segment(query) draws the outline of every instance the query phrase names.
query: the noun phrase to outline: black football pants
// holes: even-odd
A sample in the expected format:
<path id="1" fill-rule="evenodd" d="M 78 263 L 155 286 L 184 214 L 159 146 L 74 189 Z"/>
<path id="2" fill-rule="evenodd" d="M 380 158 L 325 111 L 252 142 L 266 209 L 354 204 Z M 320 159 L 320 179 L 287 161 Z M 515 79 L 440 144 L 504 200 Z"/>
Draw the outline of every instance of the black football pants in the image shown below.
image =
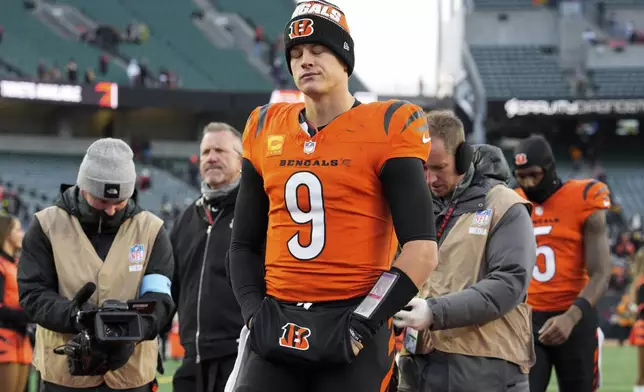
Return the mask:
<path id="1" fill-rule="evenodd" d="M 233 369 L 235 363 L 236 355 L 232 355 L 227 357 L 208 360 L 202 360 L 198 365 L 194 359 L 185 358 L 180 366 L 175 373 L 173 380 L 173 392 L 224 392 L 226 383 Z"/>
<path id="2" fill-rule="evenodd" d="M 538 339 L 538 331 L 548 319 L 564 312 L 533 312 L 533 331 L 535 339 L 536 364 L 530 369 L 530 392 L 546 392 L 550 379 L 553 366 L 557 376 L 560 392 L 592 392 L 597 389 L 599 380 L 598 355 L 598 317 L 594 309 L 592 314 L 584 316 L 573 329 L 570 336 L 561 346 L 550 346 L 542 344 Z"/>
<path id="3" fill-rule="evenodd" d="M 264 392 L 276 390 L 283 392 L 375 392 L 386 391 L 393 373 L 393 368 L 395 356 L 395 342 L 391 326 L 384 325 L 373 338 L 365 343 L 365 347 L 349 365 L 296 365 L 270 362 L 251 351 L 238 379 L 238 383 L 235 392 Z"/>

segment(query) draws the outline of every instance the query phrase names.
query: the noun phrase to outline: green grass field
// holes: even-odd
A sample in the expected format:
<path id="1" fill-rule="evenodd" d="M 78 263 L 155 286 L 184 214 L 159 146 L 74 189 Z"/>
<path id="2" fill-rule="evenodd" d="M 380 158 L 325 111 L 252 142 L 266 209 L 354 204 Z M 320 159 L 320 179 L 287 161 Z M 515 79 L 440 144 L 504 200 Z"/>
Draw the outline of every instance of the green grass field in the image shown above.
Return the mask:
<path id="1" fill-rule="evenodd" d="M 636 352 L 635 348 L 630 346 L 620 347 L 612 345 L 605 345 L 602 350 L 602 383 L 600 391 L 613 392 L 632 392 L 633 383 L 636 377 Z M 172 392 L 172 375 L 180 363 L 176 361 L 167 361 L 165 365 L 165 375 L 159 375 L 158 380 L 160 385 L 159 392 Z M 554 374 L 548 392 L 558 392 Z M 37 389 L 32 388 L 32 392 L 37 392 Z"/>
<path id="2" fill-rule="evenodd" d="M 601 382 L 600 391 L 613 392 L 632 392 L 634 382 L 636 378 L 637 368 L 637 357 L 636 348 L 628 345 L 622 347 L 609 343 L 602 346 L 601 371 Z M 553 374 L 548 392 L 558 392 L 559 390 L 556 385 L 556 379 Z"/>

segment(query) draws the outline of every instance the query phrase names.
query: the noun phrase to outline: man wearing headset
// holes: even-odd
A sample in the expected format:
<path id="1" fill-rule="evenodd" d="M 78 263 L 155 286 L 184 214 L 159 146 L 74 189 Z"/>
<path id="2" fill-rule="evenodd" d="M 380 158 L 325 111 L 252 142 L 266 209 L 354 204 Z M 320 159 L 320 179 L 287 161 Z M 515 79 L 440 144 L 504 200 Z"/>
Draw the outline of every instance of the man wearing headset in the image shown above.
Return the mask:
<path id="1" fill-rule="evenodd" d="M 426 164 L 426 178 L 433 195 L 439 251 L 437 268 L 425 284 L 419 295 L 394 317 L 394 324 L 399 328 L 406 327 L 403 351 L 399 359 L 400 375 L 399 392 L 421 391 L 444 392 L 456 390 L 463 392 L 513 391 L 522 392 L 529 390 L 528 371 L 535 361 L 529 308 L 525 302 L 527 289 L 535 263 L 536 246 L 530 217 L 531 204 L 507 187 L 510 171 L 500 149 L 487 145 L 471 146 L 465 142 L 463 124 L 452 112 L 439 111 L 428 114 L 432 143 L 432 152 Z"/>

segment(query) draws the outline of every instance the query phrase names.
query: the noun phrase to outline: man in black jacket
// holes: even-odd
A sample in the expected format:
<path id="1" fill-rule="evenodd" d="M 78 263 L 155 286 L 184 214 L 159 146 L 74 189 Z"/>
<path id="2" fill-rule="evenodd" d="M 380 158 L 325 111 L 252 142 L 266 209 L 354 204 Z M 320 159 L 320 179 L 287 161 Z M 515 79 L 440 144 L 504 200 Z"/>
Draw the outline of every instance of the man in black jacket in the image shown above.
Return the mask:
<path id="1" fill-rule="evenodd" d="M 230 287 L 226 273 L 225 260 L 233 224 L 233 214 L 240 176 L 242 147 L 240 133 L 226 123 L 212 123 L 205 127 L 200 147 L 200 170 L 202 178 L 202 196 L 184 211 L 173 228 L 171 237 L 176 263 L 173 285 L 173 297 L 178 305 L 180 340 L 185 350 L 183 362 L 173 378 L 174 392 L 222 392 L 233 368 L 237 353 L 237 340 L 243 325 L 240 308 Z"/>
<path id="2" fill-rule="evenodd" d="M 60 199 L 56 204 L 37 213 L 25 235 L 19 265 L 18 277 L 20 302 L 31 320 L 37 323 L 35 364 L 43 380 L 42 391 L 56 392 L 67 391 L 101 391 L 124 390 L 135 392 L 150 391 L 156 374 L 158 351 L 155 341 L 160 328 L 168 323 L 174 308 L 170 287 L 174 264 L 170 242 L 161 220 L 137 205 L 135 187 L 136 175 L 131 148 L 119 139 L 100 139 L 89 147 L 80 167 L 76 186 L 62 185 Z M 76 339 L 94 326 L 92 319 L 78 312 L 94 310 L 108 299 L 121 300 L 139 299 L 155 301 L 154 313 L 143 316 L 143 340 L 137 344 L 92 346 L 91 362 L 84 355 L 81 361 L 93 364 L 91 371 L 72 375 L 67 368 L 67 359 L 61 355 L 54 355 L 54 349 L 72 336 Z M 87 281 L 95 283 L 96 292 L 81 308 L 71 299 Z"/>

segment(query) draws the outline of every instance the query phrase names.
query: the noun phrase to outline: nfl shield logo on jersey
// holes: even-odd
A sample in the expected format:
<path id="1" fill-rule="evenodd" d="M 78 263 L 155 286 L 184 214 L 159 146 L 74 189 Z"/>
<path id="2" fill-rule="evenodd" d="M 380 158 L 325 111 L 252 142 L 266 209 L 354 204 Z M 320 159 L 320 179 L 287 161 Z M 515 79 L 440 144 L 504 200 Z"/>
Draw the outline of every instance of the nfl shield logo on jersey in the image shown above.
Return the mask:
<path id="1" fill-rule="evenodd" d="M 310 154 L 314 152 L 315 151 L 316 143 L 317 142 L 312 141 L 308 141 L 304 143 L 304 147 L 303 151 L 307 154 Z"/>
<path id="2" fill-rule="evenodd" d="M 136 244 L 130 248 L 129 255 L 129 260 L 131 264 L 128 269 L 132 272 L 137 271 L 141 271 L 143 267 L 142 263 L 144 262 L 145 258 L 145 246 L 142 244 Z"/>
<path id="3" fill-rule="evenodd" d="M 478 211 L 476 212 L 472 223 L 477 226 L 487 226 L 490 220 L 492 211 L 491 209 L 484 209 L 486 210 Z"/>

